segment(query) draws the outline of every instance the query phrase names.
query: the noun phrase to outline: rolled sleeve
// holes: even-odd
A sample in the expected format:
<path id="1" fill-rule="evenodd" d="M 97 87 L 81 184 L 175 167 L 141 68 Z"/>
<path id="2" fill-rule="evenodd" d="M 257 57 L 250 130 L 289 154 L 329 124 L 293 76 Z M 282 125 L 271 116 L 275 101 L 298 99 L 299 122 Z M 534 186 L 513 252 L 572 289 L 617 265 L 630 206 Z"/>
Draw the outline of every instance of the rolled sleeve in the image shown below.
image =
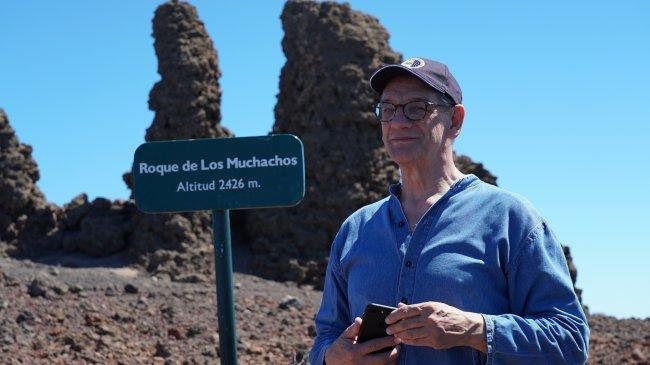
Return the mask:
<path id="1" fill-rule="evenodd" d="M 507 273 L 508 286 L 512 314 L 484 314 L 486 327 L 487 353 L 487 363 L 492 365 L 503 364 L 585 364 L 588 354 L 589 330 L 584 312 L 575 294 L 561 246 L 545 220 L 536 225 L 519 245 Z"/>

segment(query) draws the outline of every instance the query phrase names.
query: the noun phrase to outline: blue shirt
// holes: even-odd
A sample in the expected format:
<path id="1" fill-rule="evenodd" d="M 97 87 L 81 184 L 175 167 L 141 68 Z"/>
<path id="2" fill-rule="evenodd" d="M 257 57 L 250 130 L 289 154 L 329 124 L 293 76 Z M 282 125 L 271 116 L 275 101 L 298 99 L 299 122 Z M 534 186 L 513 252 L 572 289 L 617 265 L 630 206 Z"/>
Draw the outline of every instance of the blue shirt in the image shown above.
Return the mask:
<path id="1" fill-rule="evenodd" d="M 361 317 L 366 304 L 373 303 L 395 306 L 398 302 L 417 303 L 429 301 L 442 302 L 465 311 L 481 313 L 485 319 L 488 353 L 484 354 L 469 347 L 461 346 L 439 351 L 429 347 L 402 345 L 398 364 L 545 364 L 584 364 L 587 358 L 589 330 L 583 310 L 574 292 L 564 255 L 559 241 L 547 223 L 525 198 L 481 181 L 471 173 L 460 179 L 425 213 L 411 234 L 397 194 L 400 184 L 390 186 L 388 197 L 359 209 L 344 221 L 332 244 L 321 306 L 315 319 L 317 335 L 309 356 L 312 365 L 322 364 L 326 348 L 352 323 L 355 317 Z"/>

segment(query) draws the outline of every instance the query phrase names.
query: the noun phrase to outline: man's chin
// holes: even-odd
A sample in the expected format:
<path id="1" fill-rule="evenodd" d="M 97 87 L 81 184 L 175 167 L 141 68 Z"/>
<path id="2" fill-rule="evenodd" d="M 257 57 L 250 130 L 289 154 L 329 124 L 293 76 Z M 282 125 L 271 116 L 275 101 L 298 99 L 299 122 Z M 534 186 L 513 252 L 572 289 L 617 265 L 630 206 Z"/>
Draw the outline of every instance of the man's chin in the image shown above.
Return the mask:
<path id="1" fill-rule="evenodd" d="M 400 150 L 398 149 L 399 150 L 389 152 L 389 155 L 392 161 L 399 165 L 412 163 L 412 162 L 417 160 L 418 159 L 416 154 L 411 151 Z"/>

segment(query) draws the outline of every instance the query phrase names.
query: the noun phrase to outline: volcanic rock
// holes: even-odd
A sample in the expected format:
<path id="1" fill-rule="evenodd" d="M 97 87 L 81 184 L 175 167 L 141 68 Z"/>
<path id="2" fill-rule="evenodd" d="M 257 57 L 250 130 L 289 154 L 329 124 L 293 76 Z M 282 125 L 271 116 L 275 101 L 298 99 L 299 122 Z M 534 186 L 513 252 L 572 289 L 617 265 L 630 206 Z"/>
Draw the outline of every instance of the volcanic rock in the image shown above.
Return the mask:
<path id="1" fill-rule="evenodd" d="M 298 309 L 302 309 L 303 306 L 299 299 L 295 297 L 291 296 L 288 295 L 283 298 L 279 304 L 279 308 L 284 309 L 289 309 L 290 307 L 294 307 Z"/>
<path id="2" fill-rule="evenodd" d="M 194 7 L 186 2 L 167 2 L 157 8 L 153 21 L 154 46 L 158 60 L 158 71 L 162 79 L 155 84 L 150 93 L 149 108 L 156 113 L 153 123 L 148 129 L 145 137 L 146 141 L 204 138 L 232 136 L 232 133 L 220 125 L 221 115 L 220 110 L 221 90 L 217 81 L 221 74 L 218 66 L 217 55 L 212 42 Z"/>
<path id="3" fill-rule="evenodd" d="M 124 287 L 124 292 L 127 293 L 132 294 L 136 294 L 139 292 L 139 288 L 136 286 L 130 283 L 127 283 Z"/>
<path id="4" fill-rule="evenodd" d="M 66 206 L 63 223 L 70 228 L 78 227 L 77 230 L 69 230 L 65 232 L 62 245 L 65 250 L 72 251 L 79 251 L 93 257 L 103 257 L 120 251 L 127 245 L 127 236 L 132 232 L 134 224 L 132 217 L 135 208 L 132 202 L 117 200 L 113 202 L 104 198 L 98 198 L 89 204 L 87 200 L 80 205 L 76 205 L 79 201 L 78 197 Z"/>
<path id="5" fill-rule="evenodd" d="M 200 334 L 204 333 L 207 329 L 208 328 L 204 325 L 200 324 L 195 324 L 189 327 L 186 333 L 186 337 L 193 337 Z"/>
<path id="6" fill-rule="evenodd" d="M 0 109 L 0 184 L 0 204 L 3 213 L 9 218 L 14 220 L 22 214 L 45 203 L 45 197 L 35 184 L 39 178 L 39 171 L 36 163 L 32 156 L 32 146 L 20 143 L 12 127 L 4 110 Z"/>
<path id="7" fill-rule="evenodd" d="M 153 27 L 154 45 L 158 59 L 158 71 L 162 79 L 155 84 L 150 93 L 149 106 L 155 113 L 155 117 L 145 136 L 146 141 L 232 137 L 232 133 L 220 124 L 221 117 L 220 108 L 221 90 L 217 80 L 221 74 L 218 66 L 217 55 L 212 42 L 194 7 L 188 3 L 172 1 L 160 5 L 155 12 Z M 211 216 L 206 212 L 175 214 L 146 214 L 136 211 L 135 220 L 138 228 L 129 238 L 130 251 L 143 265 L 156 274 L 168 274 L 173 280 L 177 277 L 186 278 L 183 274 L 190 273 L 207 275 L 211 273 L 213 258 L 211 242 Z M 131 176 L 124 176 L 127 185 L 132 185 Z"/>
<path id="8" fill-rule="evenodd" d="M 45 297 L 47 293 L 48 287 L 46 283 L 41 279 L 36 278 L 31 281 L 31 282 L 28 287 L 28 294 L 32 296 L 33 297 Z"/>
<path id="9" fill-rule="evenodd" d="M 2 147 L 0 162 L 1 181 L 0 190 L 0 239 L 11 243 L 23 241 L 20 251 L 26 253 L 41 253 L 43 246 L 79 252 L 92 256 L 101 257 L 128 249 L 129 254 L 153 273 L 189 281 L 198 281 L 211 273 L 212 264 L 211 217 L 207 212 L 175 214 L 146 214 L 137 210 L 133 200 L 123 201 L 98 198 L 90 202 L 86 194 L 79 194 L 61 209 L 47 204 L 43 195 L 34 184 L 38 179 L 38 170 L 31 156 L 31 147 L 19 143 L 5 116 L 0 109 L 0 143 Z M 219 71 L 216 52 L 203 24 L 199 19 L 195 8 L 189 4 L 172 1 L 158 6 L 153 21 L 153 33 L 161 80 L 155 84 L 150 94 L 149 106 L 156 114 L 144 137 L 148 141 L 178 139 L 232 137 L 232 133 L 220 125 L 220 105 L 221 91 L 218 83 Z M 131 174 L 127 173 L 123 178 L 131 186 Z"/>
<path id="10" fill-rule="evenodd" d="M 0 243 L 0 250 L 7 249 L 12 253 L 27 254 L 45 249 L 56 248 L 56 241 L 53 237 L 56 231 L 57 223 L 57 216 L 61 213 L 56 206 L 47 203 L 44 195 L 36 185 L 40 176 L 36 162 L 32 157 L 32 146 L 20 142 L 9 122 L 8 118 L 4 110 L 0 108 Z"/>
<path id="11" fill-rule="evenodd" d="M 303 141 L 306 165 L 306 196 L 298 206 L 290 208 L 252 211 L 248 218 L 248 232 L 253 239 L 252 248 L 257 258 L 256 265 L 263 275 L 276 279 L 310 282 L 319 281 L 324 272 L 324 259 L 328 253 L 328 248 L 342 221 L 359 207 L 380 199 L 385 195 L 387 182 L 398 181 L 397 168 L 387 157 L 371 106 L 378 98 L 369 86 L 368 75 L 383 63 L 397 63 L 402 56 L 389 48 L 387 32 L 374 17 L 352 10 L 349 5 L 331 2 L 287 1 L 281 16 L 285 34 L 282 45 L 287 60 L 281 72 L 278 100 L 275 110 L 273 133 L 292 133 Z"/>
<path id="12" fill-rule="evenodd" d="M 563 251 L 567 264 L 571 278 L 574 288 L 574 290 L 581 304 L 582 302 L 582 289 L 576 288 L 575 286 L 577 278 L 577 269 L 574 263 L 569 247 L 565 245 L 562 245 Z M 583 305 L 583 307 L 588 313 L 588 307 Z"/>
<path id="13" fill-rule="evenodd" d="M 169 276 L 172 280 L 185 279 L 187 273 L 196 274 L 211 275 L 213 266 L 213 256 L 211 241 L 211 222 L 209 214 L 205 213 L 161 214 L 148 214 L 136 212 L 135 218 L 137 229 L 134 230 L 129 239 L 129 253 L 149 271 L 158 276 Z"/>
<path id="14" fill-rule="evenodd" d="M 79 224 L 84 217 L 91 211 L 92 205 L 89 203 L 87 194 L 82 193 L 72 199 L 69 203 L 65 204 L 63 208 L 64 212 L 62 219 L 62 223 L 64 227 L 68 229 L 72 229 L 79 228 Z"/>
<path id="15" fill-rule="evenodd" d="M 29 284 L 27 290 L 28 294 L 33 297 L 50 297 L 52 293 L 59 295 L 65 294 L 69 291 L 69 287 L 65 284 L 56 280 L 42 276 L 38 276 L 33 278 Z"/>
<path id="16" fill-rule="evenodd" d="M 482 163 L 475 162 L 467 156 L 454 153 L 454 162 L 456 166 L 459 170 L 465 174 L 473 174 L 481 180 L 485 182 L 497 186 L 497 177 L 485 168 Z"/>
<path id="17" fill-rule="evenodd" d="M 161 342 L 158 342 L 155 347 L 155 352 L 154 356 L 165 358 L 169 357 L 172 355 L 167 345 Z"/>

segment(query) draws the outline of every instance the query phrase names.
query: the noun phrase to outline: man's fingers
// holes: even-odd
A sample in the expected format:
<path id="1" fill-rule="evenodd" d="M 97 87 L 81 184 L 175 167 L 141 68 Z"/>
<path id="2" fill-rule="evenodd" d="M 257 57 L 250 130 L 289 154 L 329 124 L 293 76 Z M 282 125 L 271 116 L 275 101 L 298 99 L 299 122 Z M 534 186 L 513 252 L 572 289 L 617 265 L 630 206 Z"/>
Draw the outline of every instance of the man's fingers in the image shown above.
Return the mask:
<path id="1" fill-rule="evenodd" d="M 341 337 L 350 339 L 354 339 L 358 334 L 362 319 L 358 317 L 356 317 L 354 322 L 347 328 L 345 330 L 342 334 Z"/>
<path id="2" fill-rule="evenodd" d="M 424 338 L 431 337 L 430 331 L 423 327 L 418 328 L 410 329 L 396 334 L 395 336 L 399 338 L 401 342 L 407 344 L 412 344 L 407 341 Z"/>
<path id="3" fill-rule="evenodd" d="M 389 364 L 396 364 L 397 362 L 398 357 L 401 350 L 401 346 L 399 345 L 397 345 L 389 354 L 388 361 L 389 359 Z"/>
<path id="4" fill-rule="evenodd" d="M 404 305 L 392 311 L 386 318 L 386 323 L 390 325 L 403 319 L 413 317 L 419 315 L 421 311 L 419 307 L 415 305 Z"/>
<path id="5" fill-rule="evenodd" d="M 403 344 L 413 346 L 423 346 L 432 347 L 432 345 L 431 341 L 427 336 L 413 339 L 402 339 L 401 342 Z M 433 348 L 437 349 L 441 349 L 442 348 L 434 344 Z"/>
<path id="6" fill-rule="evenodd" d="M 392 350 L 387 352 L 383 353 L 368 355 L 365 359 L 369 360 L 363 364 L 365 365 L 370 364 L 379 364 L 383 365 L 387 364 L 391 365 L 392 364 L 396 364 L 396 362 L 400 352 L 400 346 L 396 345 Z"/>
<path id="7" fill-rule="evenodd" d="M 356 348 L 360 355 L 365 355 L 375 351 L 380 350 L 387 347 L 393 346 L 397 344 L 397 340 L 392 336 L 387 336 L 385 337 L 369 340 L 365 342 L 356 344 Z"/>
<path id="8" fill-rule="evenodd" d="M 414 328 L 419 328 L 425 326 L 422 317 L 418 316 L 404 319 L 399 321 L 398 322 L 388 326 L 385 331 L 390 335 L 395 334 L 399 334 L 400 332 Z"/>

